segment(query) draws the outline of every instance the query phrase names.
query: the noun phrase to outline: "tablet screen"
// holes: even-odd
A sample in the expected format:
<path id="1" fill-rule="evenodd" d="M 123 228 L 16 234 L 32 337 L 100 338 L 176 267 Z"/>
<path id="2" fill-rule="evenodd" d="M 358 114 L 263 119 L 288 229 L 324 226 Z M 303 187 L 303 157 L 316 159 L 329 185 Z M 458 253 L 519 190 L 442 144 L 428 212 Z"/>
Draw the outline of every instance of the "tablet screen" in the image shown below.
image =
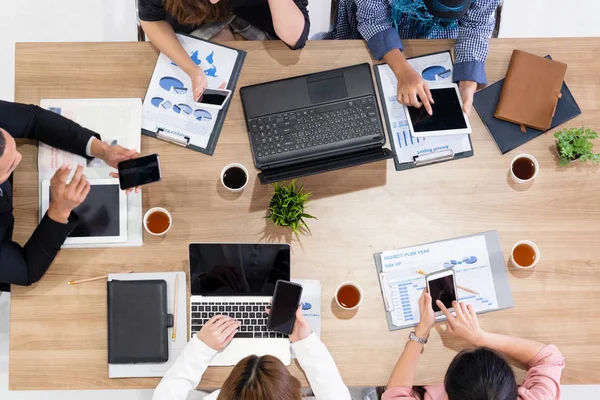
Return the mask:
<path id="1" fill-rule="evenodd" d="M 79 216 L 79 222 L 76 227 L 71 233 L 69 237 L 73 238 L 78 237 L 102 237 L 107 236 L 111 237 L 120 235 L 120 189 L 118 183 L 109 185 L 92 185 L 89 193 L 83 203 L 73 210 Z"/>
<path id="2" fill-rule="evenodd" d="M 408 107 L 409 113 L 413 127 L 415 133 L 424 132 L 463 129 L 467 128 L 467 126 L 458 97 L 456 90 L 453 88 L 432 88 L 430 89 L 434 102 L 432 106 L 433 115 L 429 115 L 423 106 L 419 108 L 412 107 Z"/>

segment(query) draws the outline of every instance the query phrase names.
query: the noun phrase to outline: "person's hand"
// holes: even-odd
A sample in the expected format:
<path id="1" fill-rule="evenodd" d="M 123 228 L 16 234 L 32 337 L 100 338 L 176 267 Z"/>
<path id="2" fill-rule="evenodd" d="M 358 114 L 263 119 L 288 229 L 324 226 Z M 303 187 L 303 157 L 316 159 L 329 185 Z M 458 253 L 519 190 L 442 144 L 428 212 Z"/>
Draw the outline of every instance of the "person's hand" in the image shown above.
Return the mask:
<path id="1" fill-rule="evenodd" d="M 471 305 L 467 305 L 463 302 L 458 303 L 456 300 L 452 303 L 456 316 L 453 316 L 439 299 L 436 303 L 443 312 L 447 319 L 446 323 L 448 332 L 458 337 L 467 341 L 473 345 L 480 346 L 483 340 L 485 332 L 480 328 L 475 310 Z"/>
<path id="2" fill-rule="evenodd" d="M 50 182 L 50 202 L 47 214 L 49 218 L 57 222 L 63 223 L 67 223 L 72 210 L 81 204 L 85 199 L 90 191 L 90 185 L 83 173 L 83 165 L 78 165 L 74 175 L 70 183 L 66 183 L 72 167 L 63 164 L 55 173 Z"/>
<path id="3" fill-rule="evenodd" d="M 199 102 L 201 96 L 205 89 L 207 88 L 208 84 L 206 76 L 202 68 L 198 67 L 189 75 L 192 82 L 192 86 L 194 99 L 195 102 Z"/>
<path id="4" fill-rule="evenodd" d="M 302 313 L 301 306 L 299 306 L 296 311 L 296 316 L 295 321 L 292 332 L 289 336 L 290 341 L 293 343 L 307 338 L 312 332 L 309 324 L 304 317 Z M 270 309 L 268 308 L 264 310 L 266 314 L 270 314 Z"/>
<path id="5" fill-rule="evenodd" d="M 477 89 L 477 82 L 473 81 L 459 81 L 459 89 L 461 97 L 463 104 L 463 110 L 469 117 L 472 109 L 473 100 L 473 96 Z"/>
<path id="6" fill-rule="evenodd" d="M 394 72 L 397 78 L 398 83 L 397 85 L 398 101 L 402 104 L 419 108 L 423 106 L 429 115 L 432 115 L 432 109 L 431 104 L 434 103 L 433 98 L 426 82 L 412 67 L 408 62 L 404 62 L 401 67 Z"/>
<path id="7" fill-rule="evenodd" d="M 425 288 L 422 293 L 419 299 L 420 320 L 415 330 L 415 335 L 421 338 L 427 338 L 435 322 L 435 314 L 432 307 L 432 300 L 431 295 L 427 292 L 427 288 Z"/>
<path id="8" fill-rule="evenodd" d="M 241 323 L 238 321 L 228 316 L 216 315 L 211 318 L 208 321 L 201 329 L 197 336 L 197 338 L 211 348 L 217 351 L 223 350 L 231 341 L 238 330 Z"/>
<path id="9" fill-rule="evenodd" d="M 111 146 L 98 139 L 93 139 L 91 147 L 91 155 L 104 161 L 110 167 L 117 169 L 120 162 L 140 157 L 140 153 L 135 150 L 125 148 L 119 145 Z M 136 193 L 139 193 L 140 187 L 127 189 L 125 193 L 130 194 L 134 189 Z M 114 178 L 118 178 L 120 176 L 115 172 L 111 172 L 109 175 Z"/>

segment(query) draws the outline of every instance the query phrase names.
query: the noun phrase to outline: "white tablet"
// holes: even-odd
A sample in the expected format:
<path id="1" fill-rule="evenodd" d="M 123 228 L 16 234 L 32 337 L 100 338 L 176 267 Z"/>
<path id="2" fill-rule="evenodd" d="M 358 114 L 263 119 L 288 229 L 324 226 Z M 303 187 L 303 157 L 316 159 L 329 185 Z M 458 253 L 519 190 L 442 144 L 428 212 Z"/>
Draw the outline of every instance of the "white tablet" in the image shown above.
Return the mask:
<path id="1" fill-rule="evenodd" d="M 91 189 L 85 201 L 74 210 L 79 218 L 79 223 L 66 240 L 64 244 L 91 244 L 127 242 L 127 194 L 119 188 L 119 181 L 114 179 L 89 179 Z M 42 204 L 40 220 L 49 208 L 50 198 L 50 180 L 43 180 L 41 190 Z"/>
<path id="2" fill-rule="evenodd" d="M 464 134 L 470 134 L 472 131 L 467 115 L 462 110 L 463 105 L 458 87 L 455 83 L 450 84 L 441 84 L 430 88 L 431 93 L 434 101 L 432 105 L 433 114 L 429 115 L 423 106 L 417 108 L 410 106 L 404 106 L 405 111 L 410 131 L 413 137 L 421 137 Z"/>

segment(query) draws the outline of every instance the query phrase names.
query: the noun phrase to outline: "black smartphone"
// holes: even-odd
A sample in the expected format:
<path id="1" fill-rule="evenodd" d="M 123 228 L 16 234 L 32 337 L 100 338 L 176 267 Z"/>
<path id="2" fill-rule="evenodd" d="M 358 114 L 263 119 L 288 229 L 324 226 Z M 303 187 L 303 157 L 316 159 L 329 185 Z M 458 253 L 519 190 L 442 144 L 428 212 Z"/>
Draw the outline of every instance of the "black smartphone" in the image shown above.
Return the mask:
<path id="1" fill-rule="evenodd" d="M 295 317 L 297 309 L 300 303 L 302 292 L 302 286 L 288 281 L 278 280 L 275 287 L 272 303 L 267 324 L 267 329 L 283 333 L 288 335 L 292 333 L 296 317 Z"/>
<path id="2" fill-rule="evenodd" d="M 118 168 L 120 188 L 123 190 L 159 181 L 162 179 L 160 167 L 160 160 L 158 154 L 152 154 L 146 156 L 128 160 L 118 163 Z"/>

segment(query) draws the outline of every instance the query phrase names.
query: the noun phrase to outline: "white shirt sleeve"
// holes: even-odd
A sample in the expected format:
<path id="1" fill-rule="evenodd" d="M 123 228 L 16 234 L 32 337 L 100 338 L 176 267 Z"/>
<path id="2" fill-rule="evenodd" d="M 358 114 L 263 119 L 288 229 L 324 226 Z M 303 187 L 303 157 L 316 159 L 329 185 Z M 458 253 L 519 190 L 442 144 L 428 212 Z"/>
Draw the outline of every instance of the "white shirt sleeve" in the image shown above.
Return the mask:
<path id="1" fill-rule="evenodd" d="M 314 394 L 317 400 L 351 400 L 350 394 L 340 375 L 335 362 L 326 347 L 313 331 L 310 336 L 291 345 L 296 355 L 297 359 L 305 373 Z"/>
<path id="2" fill-rule="evenodd" d="M 218 352 L 212 349 L 195 336 L 186 346 L 173 365 L 166 373 L 157 387 L 153 395 L 153 400 L 185 400 L 191 390 L 194 390 L 198 385 L 203 374 L 206 370 L 210 362 Z"/>
<path id="3" fill-rule="evenodd" d="M 86 146 L 86 155 L 89 157 L 93 157 L 91 153 L 91 148 L 93 140 L 98 140 L 97 138 L 92 136 L 88 141 L 87 145 Z"/>

